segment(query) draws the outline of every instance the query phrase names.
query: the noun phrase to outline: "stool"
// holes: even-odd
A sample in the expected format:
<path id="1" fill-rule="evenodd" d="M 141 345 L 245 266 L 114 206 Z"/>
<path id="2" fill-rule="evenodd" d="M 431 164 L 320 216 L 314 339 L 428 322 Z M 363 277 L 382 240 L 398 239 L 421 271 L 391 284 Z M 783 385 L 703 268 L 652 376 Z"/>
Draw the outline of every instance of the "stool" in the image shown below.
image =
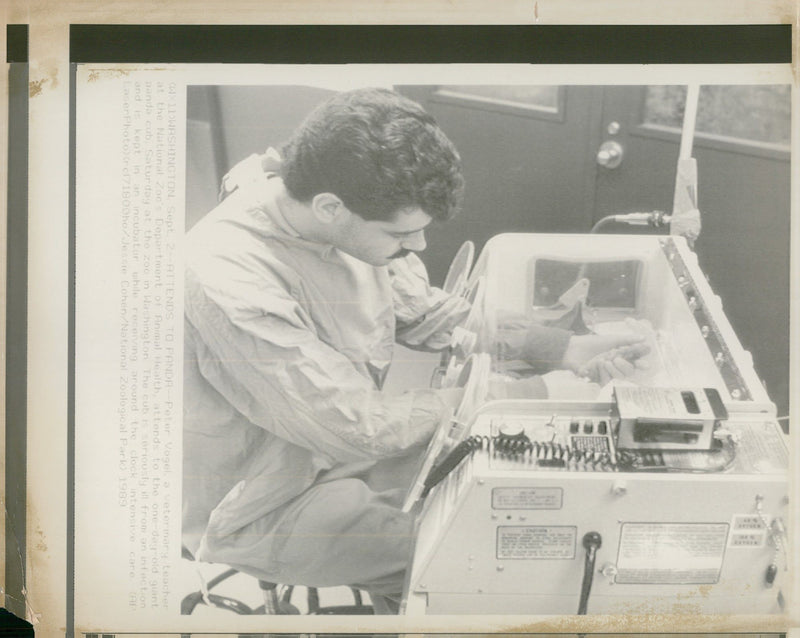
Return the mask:
<path id="1" fill-rule="evenodd" d="M 199 604 L 207 604 L 216 608 L 225 609 L 241 615 L 300 615 L 299 609 L 290 602 L 295 586 L 291 585 L 286 586 L 282 594 L 278 593 L 279 584 L 262 580 L 257 581 L 264 597 L 264 603 L 256 607 L 251 607 L 240 601 L 230 597 L 212 593 L 211 590 L 239 572 L 238 570 L 231 568 L 209 580 L 206 589 L 207 597 L 202 590 L 193 592 L 184 597 L 181 603 L 181 615 L 190 615 Z M 314 587 L 307 587 L 307 595 L 308 615 L 370 615 L 374 613 L 373 607 L 364 603 L 361 591 L 355 588 L 350 588 L 354 601 L 353 605 L 320 606 L 319 589 Z M 192 559 L 191 553 L 184 551 L 183 558 Z"/>

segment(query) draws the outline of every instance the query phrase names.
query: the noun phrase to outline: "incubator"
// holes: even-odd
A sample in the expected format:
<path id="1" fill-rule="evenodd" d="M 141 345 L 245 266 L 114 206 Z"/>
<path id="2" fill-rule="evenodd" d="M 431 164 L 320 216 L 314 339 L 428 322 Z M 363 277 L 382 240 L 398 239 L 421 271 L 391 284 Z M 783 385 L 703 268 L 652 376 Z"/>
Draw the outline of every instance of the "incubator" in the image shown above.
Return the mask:
<path id="1" fill-rule="evenodd" d="M 417 535 L 404 598 L 405 614 L 774 614 L 783 612 L 787 564 L 785 525 L 788 503 L 788 446 L 768 396 L 695 257 L 680 237 L 506 234 L 490 239 L 470 273 L 471 249 L 467 246 L 458 256 L 444 286 L 472 301 L 472 312 L 443 356 L 435 384 L 465 389 L 460 408 L 442 422 L 427 451 L 405 504 L 417 517 Z M 595 376 L 559 370 L 543 374 L 548 399 L 530 399 L 520 388 L 541 372 L 527 361 L 510 357 L 505 332 L 532 322 L 584 334 L 638 334 L 647 347 L 628 379 L 605 382 Z"/>

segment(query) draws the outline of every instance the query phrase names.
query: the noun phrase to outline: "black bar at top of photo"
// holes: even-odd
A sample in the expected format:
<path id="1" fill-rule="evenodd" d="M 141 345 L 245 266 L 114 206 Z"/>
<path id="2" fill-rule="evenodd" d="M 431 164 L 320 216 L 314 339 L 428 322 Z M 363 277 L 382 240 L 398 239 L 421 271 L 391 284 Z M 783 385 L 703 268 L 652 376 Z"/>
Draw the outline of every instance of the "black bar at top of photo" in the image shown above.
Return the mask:
<path id="1" fill-rule="evenodd" d="M 210 62 L 229 63 L 312 64 L 335 63 L 496 63 L 579 64 L 782 63 L 791 62 L 791 26 L 787 24 L 760 25 L 374 25 L 70 25 L 70 61 L 78 63 L 201 63 Z"/>
<path id="2" fill-rule="evenodd" d="M 8 24 L 6 27 L 6 63 L 28 63 L 28 24 Z"/>

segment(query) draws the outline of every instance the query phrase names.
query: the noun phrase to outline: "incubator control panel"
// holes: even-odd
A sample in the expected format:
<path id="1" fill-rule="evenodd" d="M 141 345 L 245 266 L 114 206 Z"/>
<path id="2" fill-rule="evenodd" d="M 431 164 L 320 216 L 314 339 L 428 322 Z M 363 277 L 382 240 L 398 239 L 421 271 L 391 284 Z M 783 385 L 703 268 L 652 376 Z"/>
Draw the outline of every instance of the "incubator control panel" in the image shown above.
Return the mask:
<path id="1" fill-rule="evenodd" d="M 611 430 L 610 419 L 606 417 L 567 416 L 554 415 L 535 418 L 498 418 L 489 420 L 490 467 L 494 469 L 556 469 L 578 471 L 609 471 L 617 466 L 617 457 Z"/>
<path id="2" fill-rule="evenodd" d="M 611 403 L 595 403 L 537 402 L 525 414 L 499 409 L 478 415 L 471 429 L 472 454 L 479 453 L 487 456 L 489 470 L 596 472 L 655 472 L 768 474 L 788 472 L 788 453 L 780 424 L 765 412 L 744 413 L 732 416 L 716 432 L 710 449 L 642 449 L 625 447 L 618 439 L 621 423 Z"/>

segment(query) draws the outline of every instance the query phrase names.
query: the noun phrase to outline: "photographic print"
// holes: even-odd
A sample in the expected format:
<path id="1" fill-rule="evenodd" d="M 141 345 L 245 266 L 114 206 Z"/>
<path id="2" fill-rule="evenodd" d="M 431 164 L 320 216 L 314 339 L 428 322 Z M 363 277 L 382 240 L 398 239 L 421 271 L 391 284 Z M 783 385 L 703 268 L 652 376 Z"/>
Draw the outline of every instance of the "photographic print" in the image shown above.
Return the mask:
<path id="1" fill-rule="evenodd" d="M 304 631 L 326 614 L 333 627 L 415 630 L 438 626 L 499 628 L 609 617 L 646 624 L 655 614 L 682 617 L 757 617 L 778 627 L 786 610 L 789 447 L 786 440 L 788 315 L 789 83 L 778 67 L 748 84 L 729 70 L 686 69 L 670 67 L 657 73 L 604 68 L 604 83 L 582 68 L 382 66 L 139 69 L 124 73 L 87 65 L 78 69 L 77 136 L 76 601 L 103 590 L 109 623 L 124 617 L 130 629 L 235 627 L 253 631 L 262 613 L 274 614 L 269 626 Z"/>

